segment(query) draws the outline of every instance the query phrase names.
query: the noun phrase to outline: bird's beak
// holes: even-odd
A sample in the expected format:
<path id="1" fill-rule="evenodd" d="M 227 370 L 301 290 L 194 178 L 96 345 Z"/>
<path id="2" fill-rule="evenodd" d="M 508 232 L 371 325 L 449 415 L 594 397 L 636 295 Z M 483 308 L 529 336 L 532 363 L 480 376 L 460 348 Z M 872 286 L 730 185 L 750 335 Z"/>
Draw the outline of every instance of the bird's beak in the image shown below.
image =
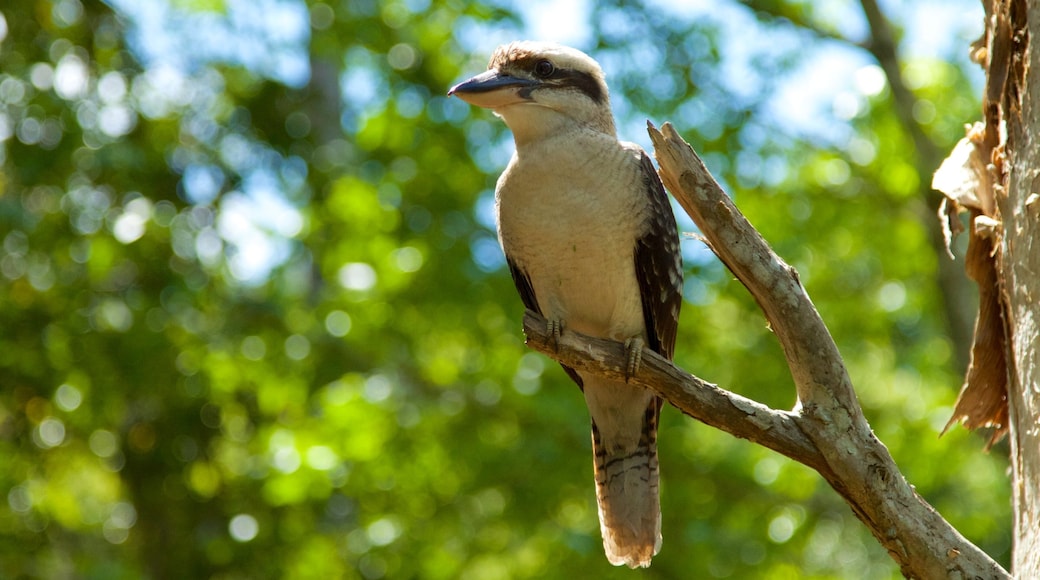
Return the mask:
<path id="1" fill-rule="evenodd" d="M 456 85 L 449 90 L 448 95 L 453 95 L 471 104 L 486 108 L 495 109 L 506 106 L 531 101 L 530 90 L 537 85 L 537 81 L 525 79 L 500 73 L 498 70 L 492 69 Z"/>

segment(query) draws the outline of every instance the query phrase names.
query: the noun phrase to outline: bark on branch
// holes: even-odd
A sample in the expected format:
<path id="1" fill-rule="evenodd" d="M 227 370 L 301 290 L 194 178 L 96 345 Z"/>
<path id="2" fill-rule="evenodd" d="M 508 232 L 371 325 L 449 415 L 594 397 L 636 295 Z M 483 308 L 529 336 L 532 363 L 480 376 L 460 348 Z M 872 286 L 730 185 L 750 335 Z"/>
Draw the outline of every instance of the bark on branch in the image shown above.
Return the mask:
<path id="1" fill-rule="evenodd" d="M 639 372 L 634 376 L 626 378 L 627 354 L 623 343 L 566 330 L 557 341 L 547 329 L 547 320 L 534 311 L 526 310 L 524 318 L 524 329 L 528 346 L 568 365 L 577 370 L 586 371 L 653 390 L 690 417 L 735 436 L 769 448 L 819 471 L 828 469 L 826 463 L 814 444 L 797 425 L 795 413 L 772 409 L 755 401 L 722 389 L 684 371 L 653 351 L 644 350 Z"/>
<path id="2" fill-rule="evenodd" d="M 1009 578 L 1007 572 L 949 525 L 906 481 L 883 444 L 875 437 L 865 419 L 839 353 L 827 329 L 799 281 L 796 271 L 778 257 L 722 190 L 689 145 L 666 123 L 660 132 L 651 124 L 649 128 L 664 183 L 701 230 L 711 248 L 756 299 L 784 350 L 800 402 L 795 412 L 776 410 L 724 390 L 691 375 L 651 352 L 644 352 L 642 365 L 630 382 L 653 390 L 685 413 L 705 423 L 767 447 L 815 469 L 840 494 L 900 566 L 904 576 L 918 578 Z M 573 368 L 623 379 L 627 362 L 623 344 L 565 331 L 557 342 L 547 334 L 545 321 L 530 311 L 524 321 L 529 346 Z"/>

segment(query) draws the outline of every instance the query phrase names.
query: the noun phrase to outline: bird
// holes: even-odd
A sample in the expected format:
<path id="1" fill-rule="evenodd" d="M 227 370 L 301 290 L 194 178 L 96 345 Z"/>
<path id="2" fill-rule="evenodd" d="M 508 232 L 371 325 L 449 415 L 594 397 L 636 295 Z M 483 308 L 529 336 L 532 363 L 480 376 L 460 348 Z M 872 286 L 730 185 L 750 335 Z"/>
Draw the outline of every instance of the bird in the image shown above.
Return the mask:
<path id="1" fill-rule="evenodd" d="M 637 372 L 643 347 L 672 360 L 682 298 L 683 273 L 677 226 L 663 185 L 647 153 L 636 144 L 619 141 L 604 74 L 598 62 L 579 50 L 554 43 L 520 40 L 495 49 L 486 71 L 452 87 L 447 94 L 494 112 L 512 131 L 516 150 L 496 185 L 495 202 L 498 237 L 523 306 L 542 315 L 555 341 L 565 329 L 626 343 L 630 372 Z M 610 564 L 646 568 L 662 546 L 657 431 L 663 401 L 648 389 L 563 366 L 567 374 L 581 389 L 590 414 L 598 513 L 605 554 Z"/>

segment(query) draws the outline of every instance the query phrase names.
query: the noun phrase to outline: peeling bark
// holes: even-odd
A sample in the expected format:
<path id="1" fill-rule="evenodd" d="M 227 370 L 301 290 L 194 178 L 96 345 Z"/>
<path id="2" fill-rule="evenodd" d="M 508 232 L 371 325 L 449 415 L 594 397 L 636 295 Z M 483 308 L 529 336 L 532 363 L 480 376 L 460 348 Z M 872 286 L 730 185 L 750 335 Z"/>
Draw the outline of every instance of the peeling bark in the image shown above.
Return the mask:
<path id="1" fill-rule="evenodd" d="M 987 449 L 1004 437 L 1009 428 L 1007 397 L 1007 331 L 1005 323 L 1004 303 L 997 274 L 999 222 L 997 218 L 995 177 L 996 165 L 986 161 L 993 157 L 992 138 L 984 124 L 976 123 L 934 174 L 932 186 L 946 196 L 938 212 L 948 249 L 954 237 L 962 231 L 957 213 L 970 212 L 968 249 L 965 258 L 965 268 L 969 277 L 976 282 L 979 292 L 978 314 L 976 319 L 968 369 L 952 415 L 943 432 L 959 421 L 970 429 L 993 427 Z"/>
<path id="2" fill-rule="evenodd" d="M 1040 80 L 1029 65 L 1040 61 L 1040 45 L 1031 41 L 1040 26 L 1040 7 L 1035 2 L 1015 1 L 994 4 L 997 30 L 992 34 L 1006 34 L 1007 58 L 1003 63 L 996 63 L 997 53 L 991 53 L 990 70 L 998 69 L 1008 71 L 999 98 L 991 107 L 1006 126 L 1002 183 L 996 198 L 1000 226 L 997 268 L 1007 319 L 1008 345 L 1010 429 L 1014 526 L 1013 569 L 1018 577 L 1040 578 L 1040 410 L 1040 258 L 1040 156 Z"/>
<path id="3" fill-rule="evenodd" d="M 963 418 L 968 428 L 990 423 L 1010 432 L 1014 524 L 1012 568 L 1017 577 L 1040 578 L 1040 192 L 1040 140 L 1040 82 L 1030 65 L 1040 61 L 1040 47 L 1031 39 L 1040 32 L 1040 4 L 1023 0 L 984 0 L 986 32 L 973 49 L 973 57 L 985 68 L 987 77 L 982 109 L 983 121 L 968 135 L 976 148 L 974 155 L 986 166 L 982 171 L 975 164 L 961 180 L 937 175 L 937 185 L 952 201 L 970 208 L 974 215 L 971 243 L 977 245 L 973 260 L 967 264 L 970 274 L 980 285 L 981 302 L 975 337 L 975 355 L 953 419 Z M 956 149 L 944 166 L 959 155 Z M 941 187 L 943 179 L 953 187 Z M 1003 389 L 993 388 L 1000 381 Z"/>

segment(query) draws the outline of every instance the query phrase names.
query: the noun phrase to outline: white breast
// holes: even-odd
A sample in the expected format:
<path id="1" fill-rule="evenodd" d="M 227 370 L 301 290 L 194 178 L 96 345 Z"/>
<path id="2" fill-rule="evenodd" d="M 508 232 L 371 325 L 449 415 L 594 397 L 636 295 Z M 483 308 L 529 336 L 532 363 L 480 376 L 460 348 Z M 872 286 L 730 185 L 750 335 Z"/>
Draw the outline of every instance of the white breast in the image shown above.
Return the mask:
<path id="1" fill-rule="evenodd" d="M 643 334 L 644 325 L 639 290 L 634 268 L 635 243 L 646 227 L 646 202 L 638 158 L 614 139 L 601 133 L 587 132 L 542 142 L 537 146 L 520 151 L 500 179 L 496 193 L 500 241 L 506 254 L 529 275 L 542 315 L 562 320 L 566 327 L 589 334 L 621 340 Z"/>

